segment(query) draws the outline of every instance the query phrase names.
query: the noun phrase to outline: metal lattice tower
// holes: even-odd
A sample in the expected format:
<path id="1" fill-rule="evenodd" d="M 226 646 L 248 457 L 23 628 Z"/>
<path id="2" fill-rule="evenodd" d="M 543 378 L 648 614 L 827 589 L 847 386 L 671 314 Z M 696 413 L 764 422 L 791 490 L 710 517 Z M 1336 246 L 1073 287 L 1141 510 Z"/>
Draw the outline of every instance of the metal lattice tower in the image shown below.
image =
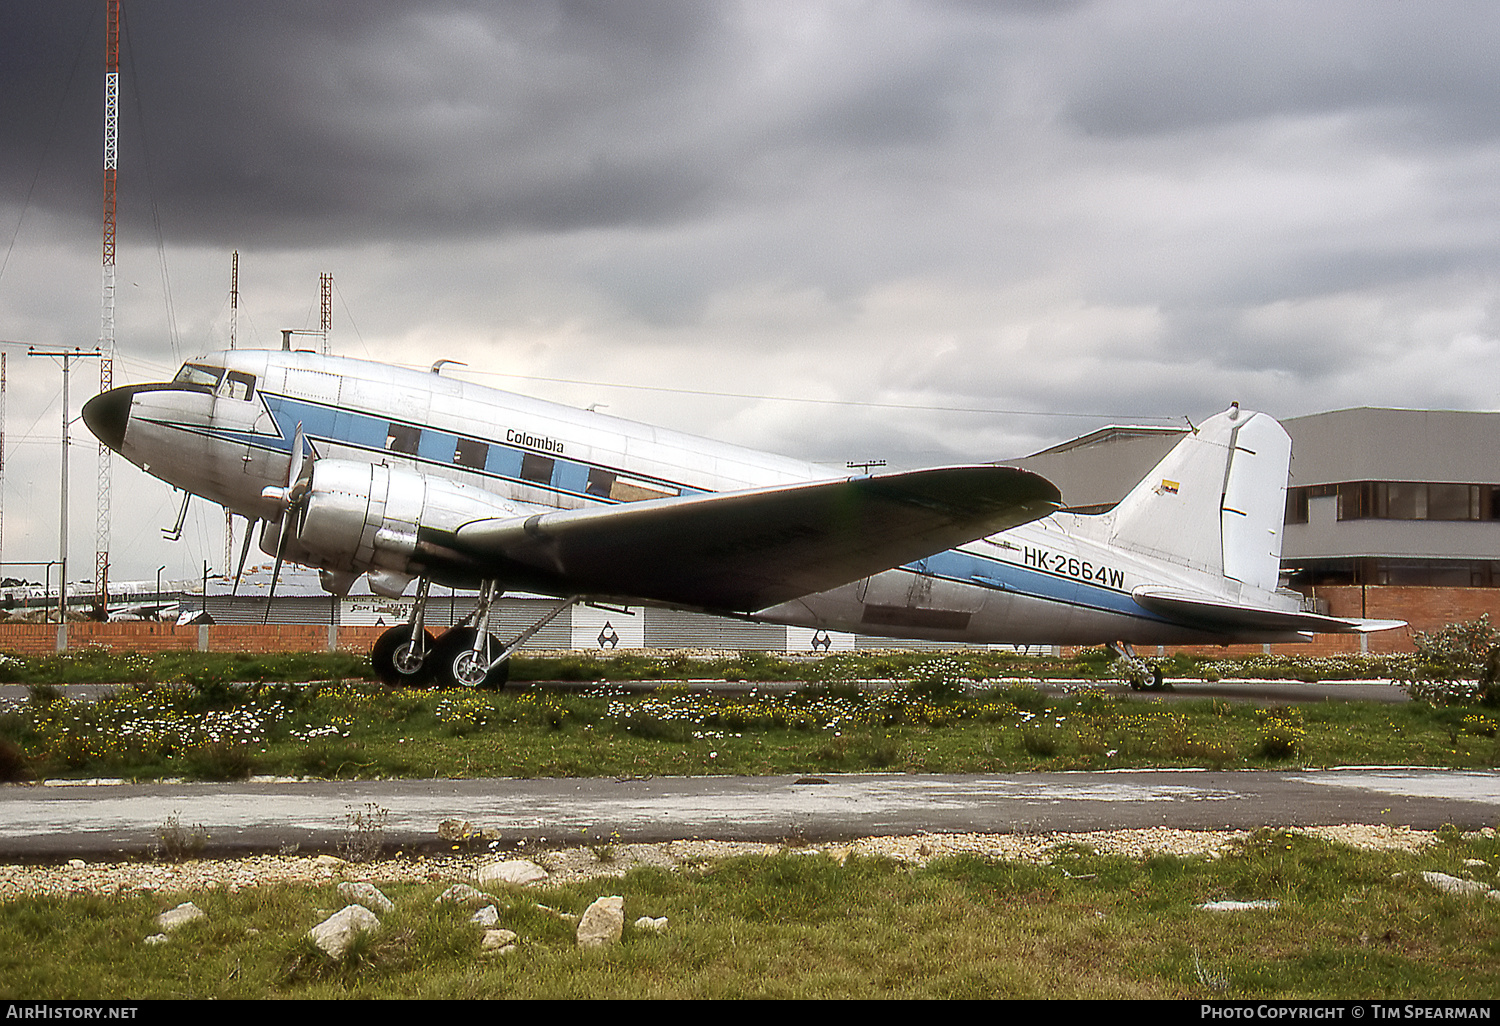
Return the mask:
<path id="1" fill-rule="evenodd" d="M 332 287 L 333 277 L 331 273 L 321 273 L 320 278 L 321 311 L 322 353 L 325 357 L 329 353 L 332 324 Z"/>
<path id="2" fill-rule="evenodd" d="M 116 183 L 118 150 L 119 50 L 122 0 L 106 0 L 105 92 L 103 154 L 103 224 L 102 257 L 103 269 L 100 343 L 100 393 L 112 388 L 113 357 L 115 349 L 115 317 Z M 107 618 L 111 504 L 111 451 L 102 442 L 98 448 L 97 467 L 95 602 L 100 619 Z"/>

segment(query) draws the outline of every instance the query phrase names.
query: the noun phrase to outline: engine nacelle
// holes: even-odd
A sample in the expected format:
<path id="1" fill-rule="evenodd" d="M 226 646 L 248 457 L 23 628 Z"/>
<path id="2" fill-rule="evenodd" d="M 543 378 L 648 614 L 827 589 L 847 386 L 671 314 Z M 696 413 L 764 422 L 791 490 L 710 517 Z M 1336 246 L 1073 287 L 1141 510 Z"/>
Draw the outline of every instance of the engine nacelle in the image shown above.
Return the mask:
<path id="1" fill-rule="evenodd" d="M 319 459 L 313 464 L 308 489 L 286 555 L 293 560 L 338 573 L 373 573 L 392 582 L 399 576 L 426 573 L 432 560 L 418 555 L 419 531 L 425 527 L 449 532 L 475 519 L 526 515 L 527 511 L 490 492 L 406 467 L 337 459 Z M 272 526 L 263 537 L 262 546 L 273 553 L 278 530 Z"/>

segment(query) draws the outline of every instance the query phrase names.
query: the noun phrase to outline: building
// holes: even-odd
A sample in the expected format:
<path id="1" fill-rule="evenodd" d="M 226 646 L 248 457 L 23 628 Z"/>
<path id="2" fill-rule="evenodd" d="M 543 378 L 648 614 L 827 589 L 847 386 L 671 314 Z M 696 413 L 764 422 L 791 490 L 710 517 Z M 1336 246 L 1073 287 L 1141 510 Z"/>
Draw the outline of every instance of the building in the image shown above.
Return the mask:
<path id="1" fill-rule="evenodd" d="M 1500 413 L 1372 408 L 1355 408 L 1282 420 L 1293 442 L 1282 560 L 1290 586 L 1316 597 L 1330 614 L 1405 619 L 1418 631 L 1488 614 L 1500 622 Z M 1010 463 L 1041 473 L 1057 483 L 1070 507 L 1105 510 L 1148 472 L 1187 428 L 1109 427 Z M 1377 650 L 1410 646 L 1410 631 L 1397 636 L 1375 636 Z"/>

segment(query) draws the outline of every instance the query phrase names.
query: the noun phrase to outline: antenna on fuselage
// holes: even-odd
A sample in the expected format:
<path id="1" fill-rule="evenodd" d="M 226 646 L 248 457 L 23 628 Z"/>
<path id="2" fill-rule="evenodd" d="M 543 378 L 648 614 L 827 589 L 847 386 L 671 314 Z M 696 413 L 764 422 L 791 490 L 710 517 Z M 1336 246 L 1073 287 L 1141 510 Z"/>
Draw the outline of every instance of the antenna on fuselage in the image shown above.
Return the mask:
<path id="1" fill-rule="evenodd" d="M 453 364 L 459 366 L 467 366 L 466 362 L 450 359 L 440 359 L 433 363 L 429 371 L 435 375 L 440 375 L 442 367 L 446 364 Z"/>

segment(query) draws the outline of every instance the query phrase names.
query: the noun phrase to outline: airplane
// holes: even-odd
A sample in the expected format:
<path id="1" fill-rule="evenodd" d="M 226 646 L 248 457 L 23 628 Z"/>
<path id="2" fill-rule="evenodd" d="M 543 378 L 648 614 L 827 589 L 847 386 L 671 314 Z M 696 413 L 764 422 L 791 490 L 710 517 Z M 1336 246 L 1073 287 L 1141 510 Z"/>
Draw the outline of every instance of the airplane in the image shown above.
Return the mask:
<path id="1" fill-rule="evenodd" d="M 241 568 L 258 520 L 261 548 L 280 566 L 286 560 L 317 568 L 325 591 L 345 595 L 362 574 L 379 596 L 399 598 L 416 582 L 410 620 L 383 633 L 370 652 L 377 674 L 389 684 L 501 687 L 514 650 L 577 601 L 662 606 L 816 629 L 949 642 L 1030 645 L 1103 645 L 1134 661 L 1133 646 L 1307 641 L 1315 633 L 1358 633 L 1399 627 L 1402 621 L 1337 618 L 1307 610 L 1301 595 L 1277 587 L 1291 439 L 1271 416 L 1233 406 L 1200 424 L 1107 513 L 1070 513 L 1053 483 L 1025 470 L 986 464 L 842 475 L 826 467 L 487 387 L 443 374 L 446 359 L 426 370 L 287 349 L 219 351 L 185 362 L 171 381 L 115 387 L 87 401 L 82 418 L 100 441 L 154 477 L 249 519 Z M 496 600 L 507 590 L 555 596 L 559 604 L 517 637 L 503 640 L 490 632 Z M 478 591 L 473 612 L 437 637 L 424 627 L 429 586 Z"/>

